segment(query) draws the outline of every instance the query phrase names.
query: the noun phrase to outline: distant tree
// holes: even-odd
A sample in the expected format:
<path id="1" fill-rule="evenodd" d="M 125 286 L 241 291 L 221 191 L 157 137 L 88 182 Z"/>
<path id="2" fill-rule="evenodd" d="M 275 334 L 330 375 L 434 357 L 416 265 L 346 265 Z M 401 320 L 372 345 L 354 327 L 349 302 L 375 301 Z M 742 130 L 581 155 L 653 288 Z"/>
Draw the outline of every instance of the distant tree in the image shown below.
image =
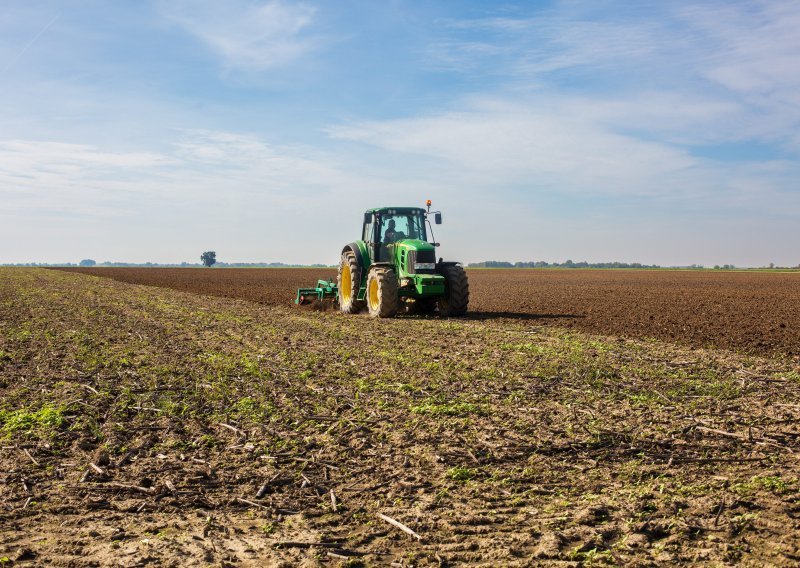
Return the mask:
<path id="1" fill-rule="evenodd" d="M 203 253 L 200 257 L 201 261 L 206 267 L 210 267 L 214 265 L 217 261 L 216 260 L 216 255 L 215 251 L 207 251 Z"/>
<path id="2" fill-rule="evenodd" d="M 84 267 L 91 267 L 96 265 L 96 261 L 91 259 L 84 259 L 79 262 L 79 266 Z"/>

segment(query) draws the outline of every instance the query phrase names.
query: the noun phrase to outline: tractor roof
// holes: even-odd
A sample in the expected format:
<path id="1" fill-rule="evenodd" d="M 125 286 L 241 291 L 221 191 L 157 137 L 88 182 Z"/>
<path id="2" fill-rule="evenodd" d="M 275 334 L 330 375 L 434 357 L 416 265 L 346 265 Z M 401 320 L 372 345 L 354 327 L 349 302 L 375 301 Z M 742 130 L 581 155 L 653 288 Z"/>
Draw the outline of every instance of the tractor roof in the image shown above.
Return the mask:
<path id="1" fill-rule="evenodd" d="M 402 214 L 404 213 L 408 213 L 425 212 L 425 209 L 420 207 L 380 207 L 378 208 L 367 209 L 366 213 L 385 213 L 390 212 Z"/>

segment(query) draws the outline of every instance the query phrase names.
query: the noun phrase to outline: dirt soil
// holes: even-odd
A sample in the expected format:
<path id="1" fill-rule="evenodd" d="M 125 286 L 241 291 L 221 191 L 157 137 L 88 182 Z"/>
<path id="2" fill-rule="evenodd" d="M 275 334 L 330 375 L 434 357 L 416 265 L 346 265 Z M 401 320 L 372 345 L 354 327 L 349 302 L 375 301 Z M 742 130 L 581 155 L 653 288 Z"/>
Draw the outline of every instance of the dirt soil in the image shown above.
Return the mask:
<path id="1" fill-rule="evenodd" d="M 213 297 L 52 270 L 0 268 L 0 564 L 18 566 L 384 566 L 797 565 L 800 559 L 800 367 L 791 358 L 742 355 L 723 350 L 693 349 L 666 342 L 606 337 L 537 324 L 548 321 L 515 318 L 451 320 L 409 317 L 384 320 Z M 475 282 L 498 275 L 478 273 Z"/>
<path id="2" fill-rule="evenodd" d="M 800 356 L 800 272 L 781 273 L 705 271 L 564 270 L 474 269 L 468 271 L 470 284 L 470 317 L 480 319 L 502 317 L 602 334 L 672 341 L 695 347 L 717 347 L 752 353 Z M 294 299 L 297 288 L 314 285 L 318 279 L 337 278 L 334 269 L 219 269 L 77 268 L 68 270 L 104 276 L 127 282 L 165 287 L 217 296 L 245 299 L 269 305 L 287 305 Z"/>

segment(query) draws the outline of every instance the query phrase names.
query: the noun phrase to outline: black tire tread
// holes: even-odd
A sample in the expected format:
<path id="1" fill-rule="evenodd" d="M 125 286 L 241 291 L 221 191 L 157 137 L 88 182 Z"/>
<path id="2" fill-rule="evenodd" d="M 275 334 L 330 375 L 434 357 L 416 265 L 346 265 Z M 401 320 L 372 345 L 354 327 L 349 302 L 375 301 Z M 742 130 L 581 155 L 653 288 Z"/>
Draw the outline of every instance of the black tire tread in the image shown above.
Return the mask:
<path id="1" fill-rule="evenodd" d="M 373 317 L 386 318 L 395 316 L 399 309 L 398 282 L 396 274 L 393 269 L 384 267 L 375 267 L 370 271 L 367 284 L 367 290 L 369 290 L 370 280 L 377 279 L 378 283 L 379 304 L 377 310 L 373 310 L 371 306 L 367 303 L 370 314 Z"/>
<path id="2" fill-rule="evenodd" d="M 440 315 L 444 317 L 453 317 L 462 316 L 467 312 L 469 300 L 469 285 L 467 275 L 463 267 L 456 265 L 442 267 L 440 272 L 445 278 L 445 295 L 438 299 L 438 304 Z"/>
<path id="3" fill-rule="evenodd" d="M 356 314 L 360 312 L 364 309 L 366 302 L 357 298 L 361 280 L 361 270 L 355 255 L 352 251 L 347 251 L 342 254 L 338 268 L 337 275 L 337 285 L 341 291 L 342 277 L 342 269 L 345 263 L 350 265 L 352 287 L 351 294 L 351 301 L 347 303 L 343 302 L 340 294 L 338 299 L 340 311 L 347 314 Z"/>

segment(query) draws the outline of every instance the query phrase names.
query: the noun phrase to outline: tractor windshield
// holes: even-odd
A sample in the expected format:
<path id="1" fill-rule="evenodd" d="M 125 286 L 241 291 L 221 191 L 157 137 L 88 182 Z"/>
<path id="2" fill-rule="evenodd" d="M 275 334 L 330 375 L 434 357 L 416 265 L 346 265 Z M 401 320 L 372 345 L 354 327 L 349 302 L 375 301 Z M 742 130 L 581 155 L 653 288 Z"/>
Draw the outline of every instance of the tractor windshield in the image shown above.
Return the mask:
<path id="1" fill-rule="evenodd" d="M 381 243 L 385 245 L 404 239 L 415 239 L 427 241 L 424 213 L 420 212 L 410 212 L 412 213 L 388 214 L 383 214 L 380 219 L 379 234 Z"/>

